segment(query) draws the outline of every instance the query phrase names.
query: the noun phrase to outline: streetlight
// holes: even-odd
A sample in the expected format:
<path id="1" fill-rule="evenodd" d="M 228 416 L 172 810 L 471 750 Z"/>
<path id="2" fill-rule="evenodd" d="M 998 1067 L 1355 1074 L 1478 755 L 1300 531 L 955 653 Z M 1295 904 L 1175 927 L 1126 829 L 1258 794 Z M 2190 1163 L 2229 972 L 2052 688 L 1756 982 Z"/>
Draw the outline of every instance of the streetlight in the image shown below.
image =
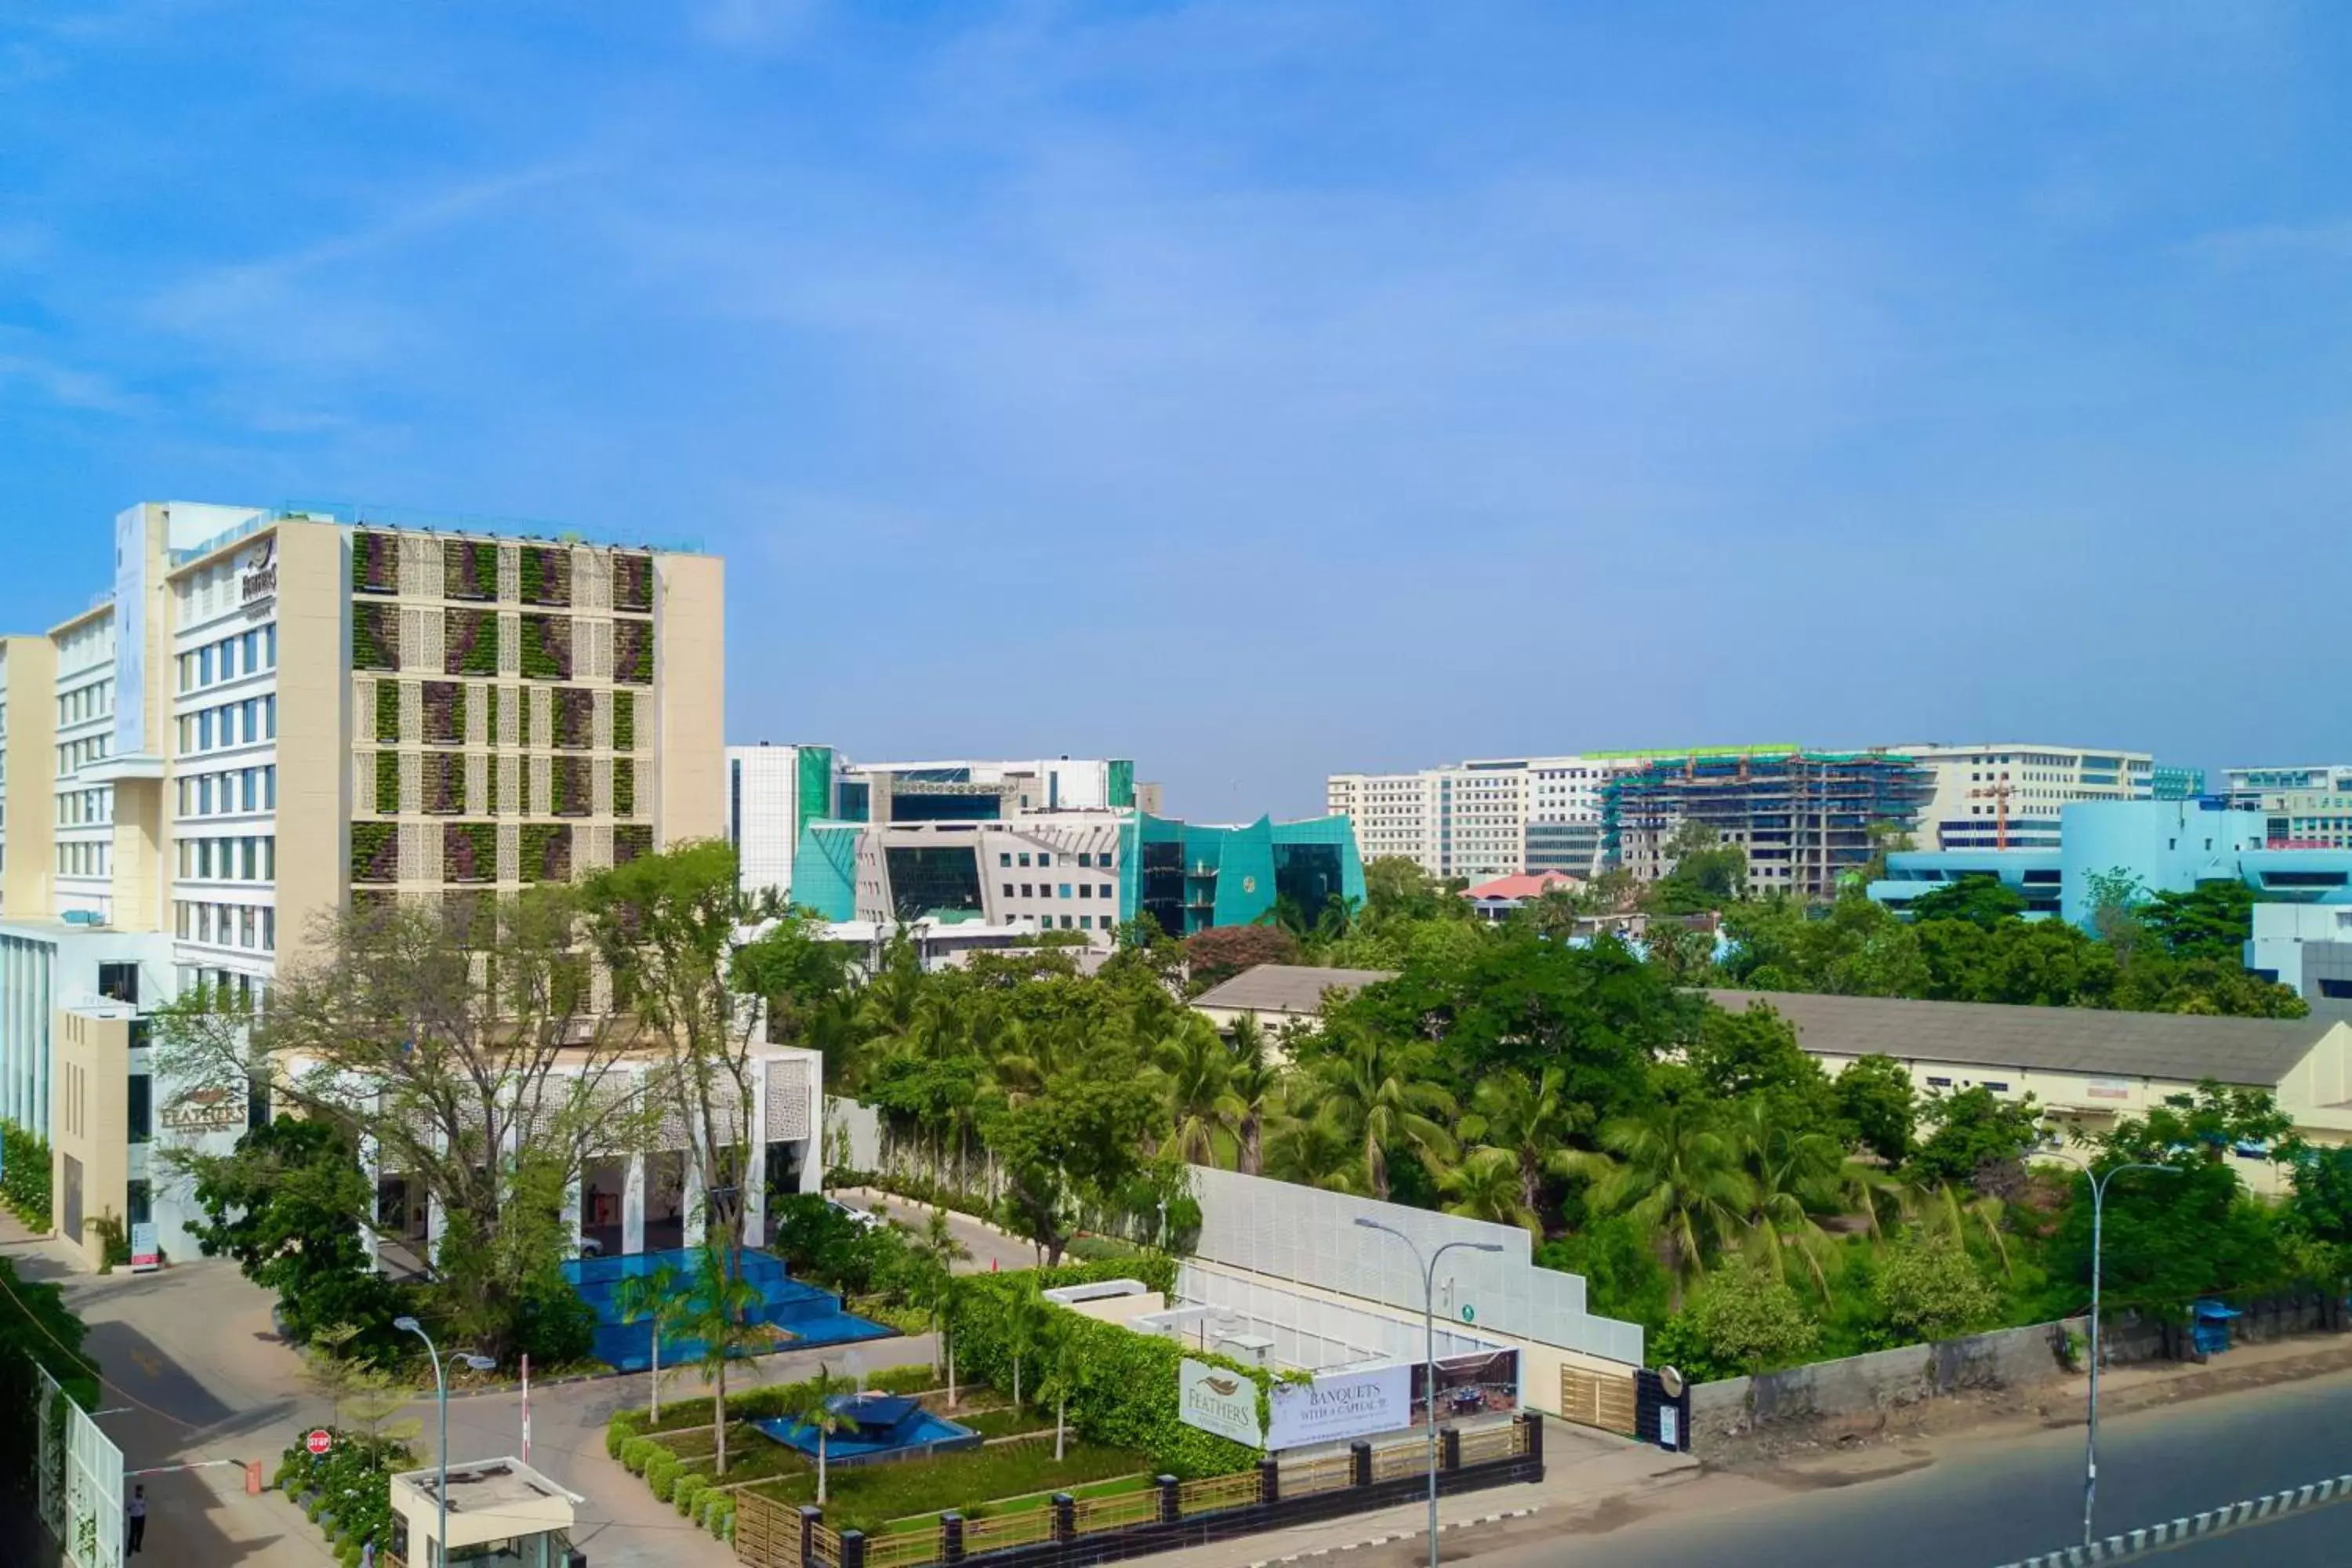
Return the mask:
<path id="1" fill-rule="evenodd" d="M 1428 1528 L 1430 1568 L 1438 1568 L 1438 1504 L 1437 1383 L 1434 1347 L 1433 1277 L 1437 1262 L 1447 1251 L 1457 1248 L 1496 1254 L 1504 1249 L 1497 1244 L 1454 1240 L 1439 1246 L 1423 1264 L 1418 1247 L 1404 1232 L 1369 1217 L 1358 1216 L 1353 1223 L 1358 1226 L 1383 1232 L 1406 1245 L 1424 1274 L 1425 1373 L 1428 1413 Z"/>
<path id="2" fill-rule="evenodd" d="M 446 1538 L 448 1463 L 447 1455 L 447 1399 L 443 1357 L 417 1319 L 412 1316 L 395 1318 L 393 1327 L 415 1335 L 425 1342 L 435 1368 L 439 1419 L 438 1478 L 436 1490 L 437 1515 L 436 1545 L 438 1562 L 446 1568 Z M 498 1363 L 493 1359 L 469 1353 L 453 1352 L 453 1357 L 474 1371 L 493 1371 Z"/>
<path id="3" fill-rule="evenodd" d="M 2094 1517 L 2097 1476 L 2098 1388 L 2102 1356 L 2100 1318 L 2104 1197 L 2107 1184 L 2117 1174 L 2133 1170 L 2177 1173 L 2172 1166 L 2145 1162 L 2128 1162 L 2111 1166 L 2102 1173 L 2074 1156 L 2054 1150 L 2046 1152 L 2084 1170 L 2094 1196 L 2094 1230 L 2089 1342 L 2089 1374 L 2087 1401 L 2085 1468 L 2084 1493 L 2084 1542 L 2086 1549 L 2094 1541 Z"/>

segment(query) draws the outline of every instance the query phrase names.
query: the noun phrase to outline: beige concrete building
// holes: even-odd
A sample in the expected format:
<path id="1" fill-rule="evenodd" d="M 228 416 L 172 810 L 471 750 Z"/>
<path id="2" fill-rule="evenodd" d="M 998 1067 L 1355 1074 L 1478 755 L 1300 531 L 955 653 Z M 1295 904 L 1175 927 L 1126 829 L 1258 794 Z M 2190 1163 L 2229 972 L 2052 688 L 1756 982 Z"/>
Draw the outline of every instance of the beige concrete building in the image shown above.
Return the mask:
<path id="1" fill-rule="evenodd" d="M 60 1229 L 94 1251 L 91 1219 L 156 1220 L 167 1251 L 190 1248 L 144 1158 L 154 1135 L 232 1140 L 248 1122 L 245 1105 L 183 1105 L 151 1083 L 142 1014 L 197 984 L 258 1000 L 285 960 L 300 957 L 319 922 L 356 897 L 428 899 L 573 879 L 667 844 L 723 832 L 723 563 L 698 553 L 373 524 L 365 518 L 164 501 L 133 506 L 116 518 L 111 586 L 45 634 L 0 638 L 0 1117 L 52 1139 Z"/>
<path id="2" fill-rule="evenodd" d="M 1264 1030 L 1270 1045 L 1277 1044 L 1289 1030 L 1319 1028 L 1326 997 L 1344 997 L 1369 984 L 1394 977 L 1389 971 L 1261 963 L 1213 987 L 1192 999 L 1192 1008 L 1208 1018 L 1220 1033 L 1229 1034 L 1244 1018 Z"/>
<path id="3" fill-rule="evenodd" d="M 1923 1095 L 1982 1088 L 2003 1100 L 2032 1100 L 2057 1123 L 2097 1133 L 2122 1118 L 2144 1116 L 2171 1095 L 2191 1092 L 2202 1080 L 2270 1092 L 2306 1142 L 2332 1146 L 2352 1140 L 2352 1014 L 2334 1009 L 2293 1021 L 1718 990 L 1706 994 L 1733 1012 L 1768 1005 L 1794 1025 L 1800 1045 L 1833 1074 L 1864 1055 L 1884 1054 L 1905 1065 Z M 2231 1157 L 2251 1189 L 2267 1194 L 2282 1191 L 2284 1178 L 2265 1150 L 2239 1150 Z"/>

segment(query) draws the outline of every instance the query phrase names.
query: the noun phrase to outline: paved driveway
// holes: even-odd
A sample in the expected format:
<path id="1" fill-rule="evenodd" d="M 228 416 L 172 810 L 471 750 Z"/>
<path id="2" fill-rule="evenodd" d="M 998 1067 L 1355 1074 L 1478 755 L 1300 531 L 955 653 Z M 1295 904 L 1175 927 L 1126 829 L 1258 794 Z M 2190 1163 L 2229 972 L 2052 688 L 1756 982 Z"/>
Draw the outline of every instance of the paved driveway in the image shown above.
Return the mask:
<path id="1" fill-rule="evenodd" d="M 157 1468 L 146 1480 L 151 1505 L 147 1560 L 192 1568 L 331 1568 L 333 1560 L 317 1529 L 278 1494 L 245 1495 L 241 1461 L 261 1459 L 266 1480 L 296 1433 L 329 1420 L 329 1404 L 306 1385 L 300 1357 L 276 1336 L 269 1320 L 271 1299 L 225 1260 L 201 1259 L 152 1274 L 92 1276 L 60 1245 L 31 1238 L 0 1215 L 0 1244 L 27 1278 L 56 1281 L 90 1328 L 88 1344 L 110 1384 L 100 1425 L 124 1450 L 127 1470 Z M 726 1568 L 733 1552 L 687 1521 L 604 1454 L 604 1431 L 613 1410 L 646 1402 L 649 1380 L 641 1373 L 533 1389 L 531 1464 L 584 1498 L 574 1538 L 599 1568 Z M 805 1376 L 822 1361 L 839 1375 L 930 1359 L 930 1338 L 919 1336 L 759 1358 L 730 1373 L 730 1390 Z M 456 1396 L 449 1404 L 450 1454 L 459 1460 L 517 1455 L 521 1447 L 519 1392 Z M 664 1402 L 709 1398 L 699 1376 L 690 1373 L 665 1378 Z M 427 1394 L 404 1412 L 425 1425 L 419 1450 L 435 1451 L 436 1408 Z"/>

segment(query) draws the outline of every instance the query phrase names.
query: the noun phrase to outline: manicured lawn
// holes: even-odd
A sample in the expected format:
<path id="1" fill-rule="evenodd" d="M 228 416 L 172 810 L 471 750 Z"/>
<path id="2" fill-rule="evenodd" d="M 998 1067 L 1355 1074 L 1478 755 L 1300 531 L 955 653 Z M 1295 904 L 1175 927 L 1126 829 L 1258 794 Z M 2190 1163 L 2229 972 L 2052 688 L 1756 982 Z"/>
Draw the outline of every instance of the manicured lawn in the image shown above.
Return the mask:
<path id="1" fill-rule="evenodd" d="M 929 1528 L 929 1516 L 956 1509 L 973 1518 L 1005 1510 L 1005 1500 L 1066 1490 L 1078 1496 L 1091 1485 L 1131 1477 L 1123 1490 L 1145 1484 L 1150 1463 L 1142 1455 L 1087 1444 L 1072 1437 L 1066 1458 L 1057 1464 L 1050 1442 L 1018 1444 L 945 1454 L 930 1459 L 835 1468 L 830 1471 L 825 1521 L 835 1528 L 857 1528 L 873 1534 L 892 1520 L 901 1528 Z M 798 1468 L 752 1489 L 790 1507 L 815 1501 L 815 1466 L 792 1455 Z"/>

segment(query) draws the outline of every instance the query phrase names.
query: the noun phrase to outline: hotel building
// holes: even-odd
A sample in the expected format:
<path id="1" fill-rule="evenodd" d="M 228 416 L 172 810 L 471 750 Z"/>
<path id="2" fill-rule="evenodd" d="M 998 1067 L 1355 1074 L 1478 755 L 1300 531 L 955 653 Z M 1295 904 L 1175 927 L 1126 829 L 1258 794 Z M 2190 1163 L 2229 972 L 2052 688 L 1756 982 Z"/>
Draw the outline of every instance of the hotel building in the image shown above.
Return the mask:
<path id="1" fill-rule="evenodd" d="M 50 1141 L 58 1229 L 96 1257 L 98 1218 L 153 1224 L 167 1253 L 192 1254 L 179 1202 L 150 1155 L 157 1139 L 204 1140 L 225 1149 L 266 1109 L 174 1095 L 153 1081 L 146 1017 L 158 1004 L 200 984 L 263 1003 L 279 966 L 311 949 L 320 921 L 364 896 L 429 900 L 573 879 L 676 841 L 722 833 L 723 563 L 700 553 L 378 524 L 357 515 L 165 502 L 135 505 L 115 520 L 111 585 L 48 632 L 0 639 L 0 1116 Z"/>

